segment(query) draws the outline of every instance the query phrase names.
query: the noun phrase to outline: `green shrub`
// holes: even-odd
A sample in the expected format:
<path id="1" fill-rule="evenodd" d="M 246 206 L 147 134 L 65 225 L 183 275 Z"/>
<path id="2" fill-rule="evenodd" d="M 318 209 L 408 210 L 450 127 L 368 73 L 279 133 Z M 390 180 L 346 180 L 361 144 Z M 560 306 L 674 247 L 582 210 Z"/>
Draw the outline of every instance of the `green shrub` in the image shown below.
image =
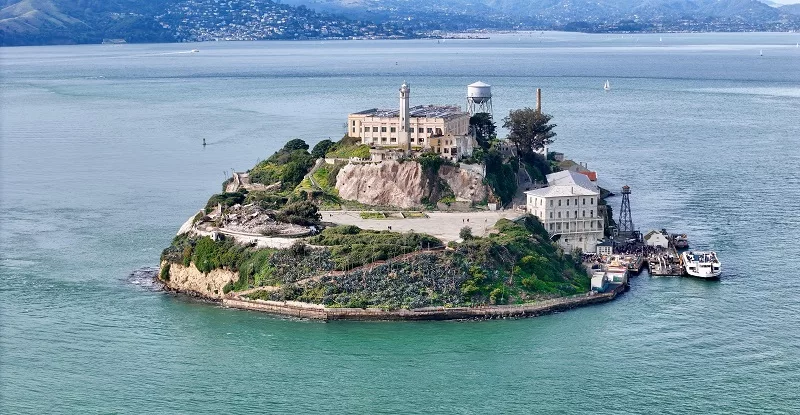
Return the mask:
<path id="1" fill-rule="evenodd" d="M 207 203 L 205 208 L 205 212 L 208 213 L 215 209 L 218 204 L 220 204 L 224 207 L 229 207 L 238 204 L 242 204 L 245 200 L 246 194 L 242 192 L 224 192 L 226 193 L 216 194 L 211 196 Z"/>
<path id="2" fill-rule="evenodd" d="M 170 275 L 170 265 L 171 265 L 168 261 L 161 269 L 160 271 L 159 278 L 163 281 L 169 281 Z"/>
<path id="3" fill-rule="evenodd" d="M 306 226 L 314 225 L 318 225 L 321 219 L 317 206 L 313 202 L 305 201 L 301 201 L 288 204 L 281 209 L 276 215 L 277 219 L 282 222 Z"/>

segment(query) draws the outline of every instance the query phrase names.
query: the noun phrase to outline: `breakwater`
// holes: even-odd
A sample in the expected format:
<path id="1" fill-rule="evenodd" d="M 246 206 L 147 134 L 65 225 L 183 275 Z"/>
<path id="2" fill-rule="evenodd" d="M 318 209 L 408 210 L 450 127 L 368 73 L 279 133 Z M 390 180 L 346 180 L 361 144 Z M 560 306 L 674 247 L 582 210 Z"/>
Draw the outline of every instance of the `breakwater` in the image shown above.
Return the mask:
<path id="1" fill-rule="evenodd" d="M 605 293 L 591 293 L 547 300 L 530 304 L 465 307 L 431 307 L 412 309 L 387 310 L 376 308 L 331 308 L 316 304 L 290 301 L 251 300 L 238 297 L 226 297 L 222 299 L 222 304 L 227 307 L 275 314 L 300 318 L 330 321 L 335 320 L 374 321 L 411 320 L 448 320 L 471 319 L 516 318 L 534 317 L 579 307 L 611 301 L 624 291 L 624 287 L 620 285 Z"/>

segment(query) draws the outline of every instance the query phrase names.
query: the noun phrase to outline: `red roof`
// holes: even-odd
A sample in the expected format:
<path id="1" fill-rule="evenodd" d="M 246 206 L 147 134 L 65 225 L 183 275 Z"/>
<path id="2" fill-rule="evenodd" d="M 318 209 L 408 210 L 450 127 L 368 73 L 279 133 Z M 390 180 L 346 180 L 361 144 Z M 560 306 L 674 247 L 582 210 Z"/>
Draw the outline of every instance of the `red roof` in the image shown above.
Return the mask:
<path id="1" fill-rule="evenodd" d="M 597 180 L 597 173 L 594 171 L 579 171 L 578 173 L 584 174 L 585 175 L 593 182 Z"/>

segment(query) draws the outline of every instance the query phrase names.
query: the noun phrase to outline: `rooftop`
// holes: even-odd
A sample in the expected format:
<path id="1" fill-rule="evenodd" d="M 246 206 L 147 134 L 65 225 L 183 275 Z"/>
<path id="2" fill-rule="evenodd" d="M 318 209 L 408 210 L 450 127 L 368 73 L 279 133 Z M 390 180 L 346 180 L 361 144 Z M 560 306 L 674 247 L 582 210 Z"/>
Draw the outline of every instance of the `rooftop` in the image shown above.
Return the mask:
<path id="1" fill-rule="evenodd" d="M 409 108 L 409 113 L 411 117 L 428 118 L 443 118 L 447 119 L 465 115 L 469 115 L 458 106 L 432 105 L 420 105 Z M 374 108 L 353 113 L 353 115 L 363 115 L 382 118 L 399 118 L 399 109 L 382 109 Z"/>
<path id="2" fill-rule="evenodd" d="M 572 171 L 562 171 L 547 175 L 548 186 L 543 188 L 532 190 L 525 192 L 527 195 L 543 197 L 583 196 L 595 196 L 599 195 L 599 190 L 597 186 L 589 180 L 588 176 Z"/>

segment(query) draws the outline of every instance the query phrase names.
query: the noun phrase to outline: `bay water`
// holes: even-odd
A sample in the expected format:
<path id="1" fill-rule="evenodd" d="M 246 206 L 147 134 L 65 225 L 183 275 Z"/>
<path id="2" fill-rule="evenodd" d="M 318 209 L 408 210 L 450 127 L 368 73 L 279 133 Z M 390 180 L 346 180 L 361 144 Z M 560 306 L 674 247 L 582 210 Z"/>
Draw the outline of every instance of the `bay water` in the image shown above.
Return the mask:
<path id="1" fill-rule="evenodd" d="M 492 35 L 490 40 L 335 41 L 63 46 L 0 49 L 0 394 L 0 412 L 11 414 L 70 413 L 706 413 L 800 413 L 800 292 L 797 272 L 800 181 L 800 33 L 598 35 L 535 33 Z M 633 219 L 641 231 L 664 228 L 688 233 L 694 249 L 716 249 L 725 269 L 721 282 L 642 276 L 633 279 L 631 290 L 613 302 L 533 319 L 458 322 L 320 323 L 233 310 L 160 292 L 135 270 L 154 265 L 182 222 L 195 213 L 232 170 L 245 170 L 294 137 L 313 143 L 343 136 L 347 113 L 369 108 L 398 106 L 398 85 L 410 82 L 412 104 L 465 104 L 466 85 L 479 80 L 492 84 L 496 120 L 512 109 L 535 105 L 535 88 L 543 88 L 543 108 L 558 126 L 554 149 L 597 170 L 604 188 L 631 186 Z M 619 199 L 609 199 L 618 214 Z M 602 91 L 607 78 L 613 90 Z"/>

